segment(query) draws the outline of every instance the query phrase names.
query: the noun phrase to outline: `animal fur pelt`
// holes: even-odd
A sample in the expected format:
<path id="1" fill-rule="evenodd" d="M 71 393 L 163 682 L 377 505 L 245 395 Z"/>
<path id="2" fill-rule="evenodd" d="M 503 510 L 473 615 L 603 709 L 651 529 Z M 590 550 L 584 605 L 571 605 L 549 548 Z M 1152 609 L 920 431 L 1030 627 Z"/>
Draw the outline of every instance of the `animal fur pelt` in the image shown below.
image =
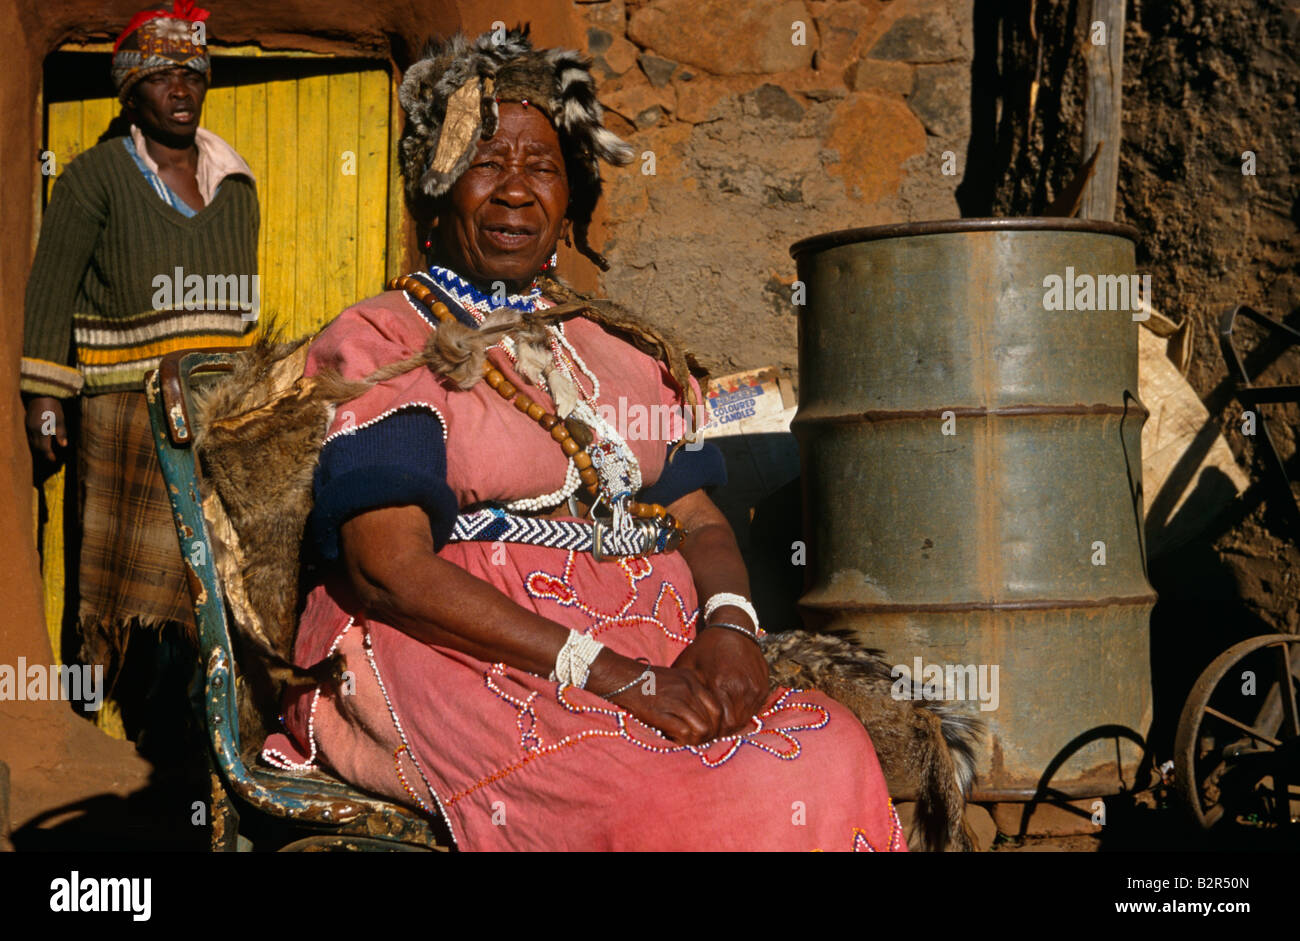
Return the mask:
<path id="1" fill-rule="evenodd" d="M 242 681 L 239 685 L 241 738 L 246 749 L 258 747 L 275 724 L 285 686 L 316 682 L 339 671 L 341 664 L 331 661 L 306 671 L 292 664 L 291 657 L 299 597 L 300 551 L 306 519 L 312 504 L 312 479 L 321 443 L 338 403 L 355 397 L 370 386 L 365 382 L 348 382 L 331 372 L 303 378 L 308 338 L 283 343 L 269 331 L 235 357 L 234 371 L 194 395 L 195 450 L 209 493 L 202 502 L 213 550 L 232 618 Z"/>
<path id="2" fill-rule="evenodd" d="M 448 191 L 470 163 L 479 141 L 495 134 L 498 121 L 498 100 L 527 100 L 544 111 L 585 172 L 589 183 L 599 184 L 598 159 L 623 166 L 633 159 L 633 149 L 603 126 L 603 111 L 597 100 L 590 59 L 573 49 L 533 50 L 526 26 L 502 34 L 490 30 L 471 40 L 461 33 L 428 47 L 424 56 L 406 71 L 397 97 L 407 116 L 407 126 L 399 145 L 400 162 L 409 195 L 440 196 Z"/>
<path id="3" fill-rule="evenodd" d="M 912 699 L 894 699 L 892 691 L 895 681 L 879 650 L 864 647 L 844 637 L 797 630 L 769 635 L 763 645 L 773 684 L 819 690 L 850 709 L 869 732 L 891 794 L 915 794 L 916 810 L 910 846 L 933 851 L 976 849 L 964 821 L 966 800 L 974 779 L 974 748 L 983 731 L 983 722 L 953 706 Z"/>

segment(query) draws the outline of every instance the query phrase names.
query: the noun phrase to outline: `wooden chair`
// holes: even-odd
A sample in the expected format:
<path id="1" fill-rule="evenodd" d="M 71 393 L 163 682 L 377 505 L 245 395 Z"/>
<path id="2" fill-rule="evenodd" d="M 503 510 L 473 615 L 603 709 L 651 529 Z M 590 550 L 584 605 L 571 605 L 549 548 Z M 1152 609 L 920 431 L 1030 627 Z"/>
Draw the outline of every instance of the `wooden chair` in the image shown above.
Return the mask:
<path id="1" fill-rule="evenodd" d="M 322 771 L 292 772 L 247 764 L 242 757 L 235 680 L 239 667 L 234 655 L 227 607 L 201 505 L 204 484 L 192 445 L 196 430 L 191 419 L 191 392 L 231 371 L 238 353 L 230 350 L 188 350 L 170 354 L 144 380 L 155 445 L 173 511 L 198 626 L 199 666 L 191 690 L 191 698 L 207 738 L 211 786 L 211 846 L 214 851 L 250 850 L 253 843 L 240 830 L 241 818 L 256 814 L 267 819 L 266 832 L 302 835 L 277 847 L 282 851 L 317 850 L 448 850 L 453 845 L 444 822 L 361 792 Z"/>

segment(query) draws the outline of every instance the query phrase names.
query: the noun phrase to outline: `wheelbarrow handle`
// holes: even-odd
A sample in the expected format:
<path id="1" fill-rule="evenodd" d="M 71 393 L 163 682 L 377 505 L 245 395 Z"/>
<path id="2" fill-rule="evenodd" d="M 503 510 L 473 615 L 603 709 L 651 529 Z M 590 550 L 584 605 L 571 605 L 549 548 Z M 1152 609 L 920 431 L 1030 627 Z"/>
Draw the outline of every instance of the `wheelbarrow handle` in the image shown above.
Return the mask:
<path id="1" fill-rule="evenodd" d="M 1300 531 L 1300 504 L 1291 488 L 1290 477 L 1273 441 L 1264 414 L 1257 407 L 1262 404 L 1290 403 L 1300 401 L 1300 386 L 1294 385 L 1254 387 L 1244 362 L 1232 342 L 1232 334 L 1239 314 L 1288 342 L 1290 346 L 1300 345 L 1300 332 L 1245 305 L 1238 305 L 1222 311 L 1219 321 L 1219 335 L 1222 354 L 1234 384 L 1236 397 L 1246 408 L 1255 412 L 1259 445 L 1255 457 L 1275 494 L 1296 526 Z"/>
<path id="2" fill-rule="evenodd" d="M 1300 344 L 1300 332 L 1285 324 L 1266 316 L 1246 305 L 1238 305 L 1225 309 L 1221 314 L 1219 320 L 1219 335 L 1222 354 L 1232 376 L 1241 388 L 1249 388 L 1252 384 L 1243 362 L 1232 342 L 1232 334 L 1238 314 L 1267 329 L 1282 334 L 1290 339 L 1293 344 Z"/>

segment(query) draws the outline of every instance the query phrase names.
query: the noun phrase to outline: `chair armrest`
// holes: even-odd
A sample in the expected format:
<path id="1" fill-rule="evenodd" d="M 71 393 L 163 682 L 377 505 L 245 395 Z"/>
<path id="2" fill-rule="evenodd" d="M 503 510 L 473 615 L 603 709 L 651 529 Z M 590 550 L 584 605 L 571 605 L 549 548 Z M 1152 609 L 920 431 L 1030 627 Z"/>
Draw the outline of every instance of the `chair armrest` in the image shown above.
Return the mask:
<path id="1" fill-rule="evenodd" d="M 200 368 L 207 371 L 228 372 L 233 369 L 235 351 L 228 347 L 222 348 L 205 347 L 171 352 L 162 358 L 159 368 L 159 387 L 167 423 L 168 437 L 174 447 L 185 447 L 192 443 L 193 427 L 189 412 L 187 392 L 191 373 Z"/>

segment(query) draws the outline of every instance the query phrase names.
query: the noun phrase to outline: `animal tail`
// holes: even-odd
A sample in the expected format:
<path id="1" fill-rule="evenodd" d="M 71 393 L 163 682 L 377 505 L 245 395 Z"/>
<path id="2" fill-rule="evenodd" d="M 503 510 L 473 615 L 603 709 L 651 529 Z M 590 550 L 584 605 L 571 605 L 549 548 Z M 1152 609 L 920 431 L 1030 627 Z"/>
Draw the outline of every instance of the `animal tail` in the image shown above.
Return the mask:
<path id="1" fill-rule="evenodd" d="M 975 849 L 975 840 L 965 824 L 965 802 L 975 779 L 975 748 L 983 733 L 985 723 L 952 704 L 926 701 L 918 696 L 896 699 L 892 693 L 895 683 L 889 664 L 878 649 L 868 648 L 844 636 L 798 630 L 769 635 L 763 646 L 774 684 L 819 690 L 849 708 L 868 730 L 891 793 L 915 793 L 915 817 L 909 841 L 914 848 L 934 851 Z"/>

